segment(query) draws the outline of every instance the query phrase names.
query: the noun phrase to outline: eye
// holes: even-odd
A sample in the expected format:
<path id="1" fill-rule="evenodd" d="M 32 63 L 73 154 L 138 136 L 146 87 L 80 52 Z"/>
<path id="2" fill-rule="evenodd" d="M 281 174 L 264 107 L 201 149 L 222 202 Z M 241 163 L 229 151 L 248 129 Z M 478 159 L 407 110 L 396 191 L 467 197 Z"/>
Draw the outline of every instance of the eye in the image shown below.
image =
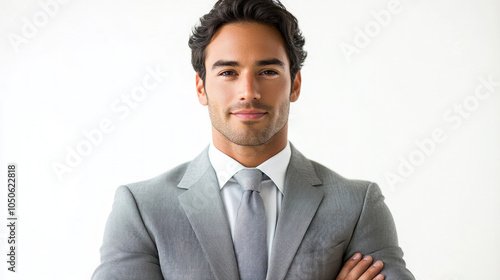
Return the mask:
<path id="1" fill-rule="evenodd" d="M 265 70 L 261 72 L 262 75 L 269 76 L 275 76 L 280 74 L 276 71 L 272 70 Z"/>
<path id="2" fill-rule="evenodd" d="M 218 74 L 220 76 L 226 77 L 227 75 L 227 77 L 236 75 L 236 73 L 235 72 L 231 70 L 226 70 L 228 71 L 224 71 Z"/>

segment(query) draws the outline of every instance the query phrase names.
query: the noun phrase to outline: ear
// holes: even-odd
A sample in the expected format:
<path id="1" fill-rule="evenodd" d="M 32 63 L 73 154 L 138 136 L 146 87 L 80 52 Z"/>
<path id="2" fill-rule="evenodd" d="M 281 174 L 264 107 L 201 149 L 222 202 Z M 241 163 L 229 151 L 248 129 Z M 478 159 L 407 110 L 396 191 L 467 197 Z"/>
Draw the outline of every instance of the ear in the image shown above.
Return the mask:
<path id="1" fill-rule="evenodd" d="M 199 75 L 200 74 L 196 73 L 196 89 L 198 98 L 201 105 L 205 106 L 208 104 L 208 100 L 206 94 L 203 81 Z"/>
<path id="2" fill-rule="evenodd" d="M 293 102 L 297 101 L 299 97 L 301 88 L 301 73 L 299 70 L 295 77 L 292 90 L 290 97 L 290 101 Z"/>

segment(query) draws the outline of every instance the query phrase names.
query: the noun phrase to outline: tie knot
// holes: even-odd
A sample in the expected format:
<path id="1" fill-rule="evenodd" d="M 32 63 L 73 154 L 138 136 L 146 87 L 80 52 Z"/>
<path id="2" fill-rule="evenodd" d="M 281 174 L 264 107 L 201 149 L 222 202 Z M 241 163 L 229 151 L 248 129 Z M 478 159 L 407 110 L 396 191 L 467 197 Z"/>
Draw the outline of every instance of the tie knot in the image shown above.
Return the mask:
<path id="1" fill-rule="evenodd" d="M 239 171 L 233 176 L 238 183 L 242 186 L 244 192 L 245 191 L 250 190 L 260 192 L 261 189 L 262 173 L 259 169 L 253 168 L 247 168 Z"/>

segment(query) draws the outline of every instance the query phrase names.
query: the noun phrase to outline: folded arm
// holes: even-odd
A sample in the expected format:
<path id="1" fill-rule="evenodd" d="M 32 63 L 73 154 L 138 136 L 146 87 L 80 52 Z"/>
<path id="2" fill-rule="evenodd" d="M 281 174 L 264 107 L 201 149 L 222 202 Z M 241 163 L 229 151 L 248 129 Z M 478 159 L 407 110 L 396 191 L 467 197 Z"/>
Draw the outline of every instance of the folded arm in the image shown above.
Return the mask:
<path id="1" fill-rule="evenodd" d="M 403 257 L 403 252 L 399 246 L 397 236 L 395 225 L 391 214 L 388 208 L 384 202 L 384 198 L 378 186 L 372 183 L 368 186 L 363 207 L 352 237 L 346 252 L 345 256 L 349 257 L 354 255 L 357 251 L 365 255 L 370 255 L 374 261 L 380 260 L 385 265 L 381 272 L 387 280 L 414 280 L 414 277 L 406 267 Z"/>
<path id="2" fill-rule="evenodd" d="M 163 280 L 157 250 L 155 244 L 147 230 L 133 195 L 127 186 L 121 186 L 116 192 L 113 208 L 107 222 L 104 235 L 103 244 L 100 250 L 101 254 L 101 264 L 96 268 L 91 280 L 132 279 Z"/>

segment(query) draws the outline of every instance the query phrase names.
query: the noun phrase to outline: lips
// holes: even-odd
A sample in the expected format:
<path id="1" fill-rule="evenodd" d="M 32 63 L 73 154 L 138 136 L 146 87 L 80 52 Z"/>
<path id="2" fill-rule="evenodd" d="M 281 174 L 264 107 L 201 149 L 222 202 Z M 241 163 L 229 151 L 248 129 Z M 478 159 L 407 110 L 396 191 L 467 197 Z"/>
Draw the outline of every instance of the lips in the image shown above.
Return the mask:
<path id="1" fill-rule="evenodd" d="M 234 116 L 244 120 L 257 120 L 261 118 L 265 115 L 267 114 L 267 112 L 259 110 L 239 110 L 241 111 L 232 112 L 232 116 L 233 114 Z"/>

